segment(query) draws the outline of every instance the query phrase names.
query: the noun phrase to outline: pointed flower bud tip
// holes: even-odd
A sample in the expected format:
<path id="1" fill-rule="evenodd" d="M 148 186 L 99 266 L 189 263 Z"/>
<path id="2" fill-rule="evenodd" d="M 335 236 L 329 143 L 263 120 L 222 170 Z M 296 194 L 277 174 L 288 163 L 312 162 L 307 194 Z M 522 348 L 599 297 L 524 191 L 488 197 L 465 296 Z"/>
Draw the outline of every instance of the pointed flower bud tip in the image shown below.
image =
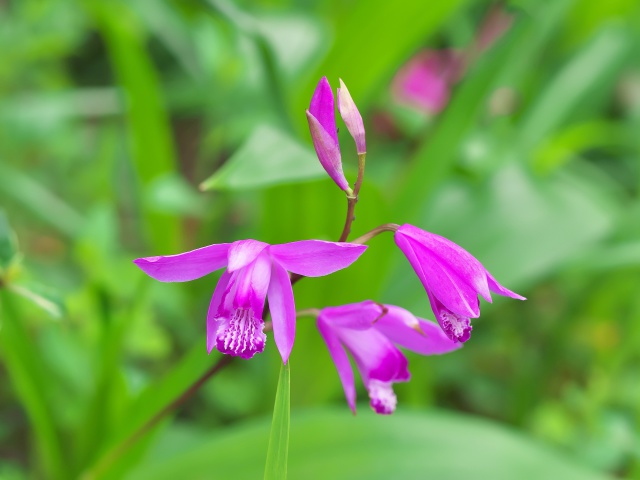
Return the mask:
<path id="1" fill-rule="evenodd" d="M 345 124 L 349 132 L 355 141 L 358 155 L 366 153 L 365 131 L 362 118 L 344 82 L 340 79 L 340 86 L 337 90 L 338 102 L 338 108 Z"/>
<path id="2" fill-rule="evenodd" d="M 342 190 L 348 193 L 351 191 L 342 169 L 341 156 L 339 146 L 323 126 L 319 120 L 310 110 L 306 110 L 306 114 L 312 139 L 316 153 L 321 164 L 327 173 Z"/>

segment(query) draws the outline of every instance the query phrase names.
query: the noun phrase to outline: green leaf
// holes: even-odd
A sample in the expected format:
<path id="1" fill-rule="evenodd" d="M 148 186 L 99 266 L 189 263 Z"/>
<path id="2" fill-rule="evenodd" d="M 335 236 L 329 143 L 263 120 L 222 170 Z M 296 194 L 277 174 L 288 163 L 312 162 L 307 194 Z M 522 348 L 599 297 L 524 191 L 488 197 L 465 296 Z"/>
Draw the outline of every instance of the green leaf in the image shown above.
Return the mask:
<path id="1" fill-rule="evenodd" d="M 547 87 L 536 100 L 520 126 L 521 137 L 514 142 L 525 152 L 557 129 L 572 113 L 587 106 L 592 106 L 602 94 L 609 95 L 612 87 L 631 52 L 633 47 L 629 32 L 622 28 L 610 27 L 604 29 L 561 69 Z"/>
<path id="2" fill-rule="evenodd" d="M 50 399 L 52 375 L 47 369 L 47 365 L 39 361 L 40 355 L 23 322 L 22 316 L 9 293 L 0 289 L 0 356 L 14 390 L 29 418 L 39 457 L 46 478 L 67 479 L 64 456 L 56 427 Z"/>
<path id="3" fill-rule="evenodd" d="M 289 443 L 290 417 L 290 364 L 288 363 L 281 366 L 279 379 L 274 408 L 272 423 L 264 475 L 265 480 L 284 480 L 287 476 L 287 462 Z"/>
<path id="4" fill-rule="evenodd" d="M 15 234 L 9 225 L 7 218 L 4 212 L 0 209 L 0 273 L 8 267 L 12 262 L 17 253 L 18 246 Z"/>
<path id="5" fill-rule="evenodd" d="M 127 121 L 131 150 L 131 160 L 141 186 L 145 187 L 158 177 L 174 171 L 176 164 L 169 117 L 163 100 L 160 82 L 154 65 L 146 49 L 142 23 L 128 4 L 118 1 L 84 2 L 94 16 L 107 49 L 112 68 L 125 94 L 122 99 L 126 103 Z M 157 251 L 179 251 L 181 229 L 176 216 L 145 209 L 144 225 L 148 238 Z"/>
<path id="6" fill-rule="evenodd" d="M 316 157 L 315 153 L 309 148 L 302 145 L 285 133 L 274 127 L 266 125 L 257 127 L 242 147 L 216 172 L 201 184 L 200 189 L 205 190 L 214 190 L 218 189 L 237 190 L 265 187 L 280 184 L 291 183 L 323 177 L 325 173 Z"/>
<path id="7" fill-rule="evenodd" d="M 346 406 L 338 410 L 316 409 L 295 415 L 292 423 L 289 471 L 291 478 L 344 480 L 404 478 L 430 478 L 442 480 L 468 478 L 489 478 L 493 480 L 529 480 L 547 478 L 570 480 L 602 480 L 606 477 L 581 466 L 548 447 L 496 423 L 464 415 L 441 411 L 415 412 L 398 411 L 390 417 L 379 417 L 362 407 L 357 416 L 352 416 Z M 258 479 L 264 454 L 263 444 L 270 433 L 267 420 L 213 433 L 211 439 L 188 451 L 169 457 L 151 452 L 145 464 L 131 474 L 131 478 L 160 480 L 178 478 L 188 471 L 190 478 L 210 478 L 212 472 L 219 478 Z"/>
<path id="8" fill-rule="evenodd" d="M 521 18 L 499 42 L 479 60 L 477 66 L 466 75 L 464 80 L 454 93 L 452 100 L 444 112 L 433 132 L 425 136 L 419 147 L 412 156 L 401 180 L 397 183 L 399 187 L 395 207 L 397 212 L 405 212 L 406 218 L 410 218 L 419 212 L 423 206 L 416 199 L 429 197 L 441 182 L 445 180 L 454 167 L 461 144 L 466 135 L 476 126 L 490 93 L 508 79 L 516 86 L 527 78 L 532 60 L 538 56 L 549 41 L 573 0 L 561 0 L 538 10 L 533 18 Z"/>
<path id="9" fill-rule="evenodd" d="M 424 11 L 425 3 L 419 0 L 403 1 L 401 5 L 383 0 L 370 0 L 366 2 L 340 3 L 340 11 L 334 13 L 339 20 L 335 24 L 336 34 L 330 50 L 313 74 L 308 77 L 308 83 L 302 83 L 292 110 L 293 118 L 303 118 L 304 109 L 308 106 L 311 93 L 319 79 L 325 75 L 334 83 L 339 76 L 344 79 L 354 97 L 360 101 L 370 97 L 383 82 L 388 81 L 391 74 L 415 49 L 423 45 L 425 39 L 444 23 L 444 21 L 464 4 L 465 0 L 453 0 L 445 2 L 434 2 L 429 5 L 428 14 Z"/>

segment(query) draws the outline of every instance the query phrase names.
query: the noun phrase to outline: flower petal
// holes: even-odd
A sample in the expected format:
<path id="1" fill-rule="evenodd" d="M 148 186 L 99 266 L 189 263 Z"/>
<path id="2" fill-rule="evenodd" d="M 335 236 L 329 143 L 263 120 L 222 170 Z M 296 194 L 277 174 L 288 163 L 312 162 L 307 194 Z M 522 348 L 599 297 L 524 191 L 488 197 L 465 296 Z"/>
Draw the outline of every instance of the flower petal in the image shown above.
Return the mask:
<path id="1" fill-rule="evenodd" d="M 234 295 L 233 304 L 233 308 L 240 308 L 251 309 L 255 317 L 261 319 L 271 275 L 271 260 L 267 253 L 262 253 L 254 261 L 245 267 L 238 271 L 237 290 Z"/>
<path id="2" fill-rule="evenodd" d="M 417 318 L 407 310 L 393 305 L 386 305 L 388 312 L 374 324 L 374 328 L 383 334 L 394 343 L 413 351 L 425 355 L 430 355 L 447 353 L 459 348 L 463 345 L 449 339 L 438 324 Z"/>
<path id="3" fill-rule="evenodd" d="M 254 261 L 258 256 L 269 244 L 262 242 L 250 239 L 237 241 L 232 243 L 228 251 L 228 270 L 232 272 L 245 266 Z"/>
<path id="4" fill-rule="evenodd" d="M 471 287 L 487 301 L 491 303 L 491 297 L 487 282 L 486 271 L 482 265 L 474 256 L 458 245 L 444 237 L 423 230 L 408 224 L 404 224 L 398 231 L 401 235 L 405 235 L 414 241 L 429 252 L 429 256 L 437 260 L 442 269 L 446 271 L 450 277 L 454 277 L 467 284 Z"/>
<path id="5" fill-rule="evenodd" d="M 310 277 L 315 277 L 329 274 L 351 265 L 367 249 L 365 245 L 332 242 L 317 240 L 307 240 L 270 246 L 269 251 L 274 259 L 278 262 L 288 271 Z"/>
<path id="6" fill-rule="evenodd" d="M 362 302 L 334 307 L 326 307 L 322 309 L 323 315 L 332 326 L 352 329 L 357 330 L 365 330 L 373 327 L 374 323 L 382 314 L 382 309 L 380 305 L 370 300 Z"/>
<path id="7" fill-rule="evenodd" d="M 333 140 L 334 145 L 338 145 L 338 139 L 335 118 L 335 109 L 333 92 L 326 76 L 321 78 L 315 90 L 310 103 L 309 111 L 317 120 L 322 127 L 329 135 Z"/>
<path id="8" fill-rule="evenodd" d="M 331 357 L 335 365 L 343 387 L 348 404 L 355 415 L 356 409 L 355 403 L 356 399 L 356 391 L 353 371 L 347 354 L 338 337 L 322 315 L 317 318 L 317 326 L 328 348 Z"/>
<path id="9" fill-rule="evenodd" d="M 231 277 L 231 274 L 225 270 L 218 282 L 214 291 L 207 315 L 206 331 L 207 333 L 207 352 L 210 354 L 216 343 L 216 335 L 217 323 L 215 319 L 222 302 L 224 293 Z"/>
<path id="10" fill-rule="evenodd" d="M 221 268 L 227 264 L 227 253 L 231 244 L 224 243 L 222 244 L 214 244 L 187 252 L 175 255 L 147 257 L 134 260 L 135 264 L 148 275 L 157 280 L 164 282 L 181 282 L 193 280 L 201 277 Z"/>
<path id="11" fill-rule="evenodd" d="M 371 378 L 385 382 L 409 381 L 410 375 L 407 368 L 408 364 L 406 358 L 396 346 L 380 332 L 374 329 L 364 330 L 355 330 L 333 327 L 342 342 L 353 355 L 364 382 L 367 384 Z"/>
<path id="12" fill-rule="evenodd" d="M 522 300 L 526 300 L 526 298 L 514 292 L 507 289 L 497 282 L 493 276 L 489 272 L 485 270 L 488 282 L 489 288 L 492 292 L 496 293 L 503 296 L 507 296 L 516 299 Z"/>
<path id="13" fill-rule="evenodd" d="M 280 265 L 277 261 L 273 261 L 271 269 L 271 280 L 268 290 L 269 304 L 273 325 L 274 338 L 284 363 L 286 364 L 294 344 L 296 323 L 296 316 L 293 292 L 291 282 L 288 274 L 284 267 Z"/>
<path id="14" fill-rule="evenodd" d="M 394 237 L 395 242 L 408 259 L 427 292 L 429 291 L 451 310 L 457 313 L 471 317 L 478 317 L 480 313 L 476 290 L 443 268 L 439 261 L 433 257 L 429 251 L 410 238 L 398 231 Z"/>
<path id="15" fill-rule="evenodd" d="M 325 129 L 317 118 L 312 113 L 307 110 L 306 113 L 313 142 L 316 153 L 321 164 L 327 173 L 339 187 L 344 191 L 348 191 L 350 188 L 343 171 L 341 156 L 339 145 Z"/>
<path id="16" fill-rule="evenodd" d="M 338 105 L 339 111 L 348 130 L 355 142 L 358 154 L 366 153 L 365 131 L 362 118 L 346 86 L 340 78 L 340 86 L 337 91 L 338 93 Z"/>

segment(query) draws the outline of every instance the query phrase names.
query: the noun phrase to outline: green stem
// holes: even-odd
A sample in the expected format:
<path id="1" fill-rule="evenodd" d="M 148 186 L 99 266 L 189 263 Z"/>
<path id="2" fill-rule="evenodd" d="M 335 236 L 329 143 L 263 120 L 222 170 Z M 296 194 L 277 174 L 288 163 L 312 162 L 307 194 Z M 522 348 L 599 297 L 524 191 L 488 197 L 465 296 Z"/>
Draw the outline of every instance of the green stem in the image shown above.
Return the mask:
<path id="1" fill-rule="evenodd" d="M 399 225 L 392 223 L 387 223 L 379 226 L 373 229 L 352 241 L 351 243 L 364 244 L 376 236 L 384 232 L 393 232 L 397 231 L 400 227 Z"/>
<path id="2" fill-rule="evenodd" d="M 352 224 L 355 219 L 355 207 L 358 201 L 358 195 L 362 185 L 364 175 L 366 160 L 366 153 L 360 153 L 358 156 L 358 172 L 357 179 L 354 185 L 354 188 L 351 194 L 346 196 L 348 202 L 346 218 L 343 230 L 338 241 L 341 242 L 345 242 L 350 234 Z"/>

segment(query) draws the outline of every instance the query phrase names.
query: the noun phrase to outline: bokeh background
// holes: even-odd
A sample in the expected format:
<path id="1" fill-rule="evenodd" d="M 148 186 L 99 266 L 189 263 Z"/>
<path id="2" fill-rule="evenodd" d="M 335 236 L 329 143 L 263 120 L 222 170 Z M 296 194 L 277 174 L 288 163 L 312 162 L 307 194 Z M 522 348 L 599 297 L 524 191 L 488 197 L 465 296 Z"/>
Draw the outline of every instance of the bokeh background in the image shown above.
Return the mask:
<path id="1" fill-rule="evenodd" d="M 185 284 L 160 284 L 143 275 L 130 261 L 135 257 L 179 252 L 209 244 L 251 237 L 273 243 L 309 238 L 337 239 L 347 206 L 341 191 L 328 179 L 314 158 L 304 112 L 317 81 L 325 74 L 335 88 L 342 77 L 362 112 L 367 132 L 367 171 L 353 232 L 356 236 L 384 222 L 409 223 L 453 239 L 477 257 L 502 284 L 528 297 L 526 303 L 500 298 L 483 306 L 470 341 L 459 352 L 435 358 L 409 354 L 412 381 L 396 386 L 399 408 L 391 418 L 371 414 L 360 382 L 358 416 L 348 411 L 334 366 L 311 319 L 301 319 L 291 360 L 292 427 L 289 478 L 573 478 L 640 477 L 640 294 L 640 2 L 632 0 L 399 1 L 178 0 L 2 0 L 0 12 L 0 479 L 132 478 L 261 478 L 280 363 L 272 338 L 262 356 L 232 362 L 170 416 L 125 449 L 121 443 L 198 379 L 220 356 L 205 351 L 205 313 L 219 273 Z M 373 299 L 402 306 L 426 318 L 433 318 L 421 285 L 387 233 L 371 241 L 369 251 L 351 268 L 329 277 L 304 280 L 295 286 L 298 309 Z M 355 146 L 339 120 L 344 169 L 355 180 Z"/>

